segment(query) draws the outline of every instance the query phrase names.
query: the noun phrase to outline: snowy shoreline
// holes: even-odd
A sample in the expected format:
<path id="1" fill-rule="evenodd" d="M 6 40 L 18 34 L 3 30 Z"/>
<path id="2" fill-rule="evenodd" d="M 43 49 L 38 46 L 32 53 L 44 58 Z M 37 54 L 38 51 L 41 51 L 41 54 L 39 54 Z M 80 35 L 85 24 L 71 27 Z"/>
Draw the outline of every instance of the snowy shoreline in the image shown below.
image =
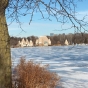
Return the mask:
<path id="1" fill-rule="evenodd" d="M 52 71 L 56 72 L 61 78 L 61 83 L 64 88 L 88 88 L 88 46 L 84 45 L 80 45 L 78 46 L 74 46 L 76 47 L 71 46 L 63 46 L 65 47 L 60 46 L 44 47 L 36 47 L 30 48 L 32 47 L 26 48 L 12 48 L 11 50 L 11 54 L 13 62 L 14 67 L 18 62 L 19 64 L 20 57 L 24 56 L 25 58 L 25 59 L 29 60 L 31 59 L 35 61 L 37 63 L 41 62 L 43 64 L 49 64 L 49 69 Z M 69 51 L 69 47 L 70 48 L 72 49 L 70 49 Z M 74 48 L 71 48 L 71 47 L 72 47 Z"/>

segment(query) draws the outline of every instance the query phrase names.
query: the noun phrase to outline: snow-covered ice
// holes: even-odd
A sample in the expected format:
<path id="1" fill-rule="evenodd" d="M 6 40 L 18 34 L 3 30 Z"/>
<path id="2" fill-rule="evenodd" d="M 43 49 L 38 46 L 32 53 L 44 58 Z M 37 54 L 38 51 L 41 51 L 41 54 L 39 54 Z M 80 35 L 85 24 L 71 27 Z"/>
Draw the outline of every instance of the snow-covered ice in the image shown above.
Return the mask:
<path id="1" fill-rule="evenodd" d="M 54 72 L 56 72 L 60 77 L 61 75 L 61 83 L 64 88 L 88 88 L 88 46 L 86 45 L 80 45 L 76 46 L 59 46 L 43 47 L 33 47 L 17 48 L 12 48 L 11 51 L 11 55 L 13 63 L 13 66 L 16 66 L 18 64 L 21 57 L 25 57 L 26 60 L 30 60 L 30 59 L 37 63 L 41 63 L 45 65 L 45 64 L 49 64 L 49 69 Z"/>

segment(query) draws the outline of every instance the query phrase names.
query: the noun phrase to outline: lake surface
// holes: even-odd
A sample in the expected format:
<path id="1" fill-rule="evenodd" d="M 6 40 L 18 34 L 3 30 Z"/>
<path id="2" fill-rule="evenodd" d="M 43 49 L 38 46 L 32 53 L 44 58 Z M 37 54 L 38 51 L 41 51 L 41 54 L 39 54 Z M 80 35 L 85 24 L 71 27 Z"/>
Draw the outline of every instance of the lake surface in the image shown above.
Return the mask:
<path id="1" fill-rule="evenodd" d="M 16 66 L 18 64 L 21 57 L 25 57 L 26 60 L 31 60 L 31 59 L 35 61 L 33 62 L 45 64 L 49 64 L 49 69 L 54 72 L 56 72 L 60 77 L 61 75 L 61 84 L 62 84 L 64 88 L 88 88 L 88 45 L 78 45 L 76 46 L 59 46 L 43 47 L 33 47 L 17 48 L 12 48 L 11 51 L 11 55 L 13 63 L 13 66 Z"/>

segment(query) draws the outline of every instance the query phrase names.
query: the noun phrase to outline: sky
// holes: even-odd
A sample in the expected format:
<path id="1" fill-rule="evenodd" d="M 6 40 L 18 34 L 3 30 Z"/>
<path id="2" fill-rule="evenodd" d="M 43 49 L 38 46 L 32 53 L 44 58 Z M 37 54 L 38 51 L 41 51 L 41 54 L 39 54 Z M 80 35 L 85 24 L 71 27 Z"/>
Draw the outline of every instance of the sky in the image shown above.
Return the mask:
<path id="1" fill-rule="evenodd" d="M 24 17 L 21 17 L 21 29 L 20 26 L 18 23 L 14 22 L 10 25 L 9 24 L 8 29 L 10 36 L 19 37 L 24 37 L 33 36 L 31 35 L 37 36 L 50 35 L 50 33 L 59 34 L 65 33 L 66 34 L 70 33 L 74 33 L 74 29 L 63 30 L 64 31 L 59 31 L 57 30 L 62 30 L 62 27 L 63 29 L 70 28 L 71 26 L 71 24 L 69 23 L 65 23 L 67 24 L 63 25 L 59 22 L 58 22 L 53 18 L 52 17 L 52 21 L 44 20 L 46 19 L 41 19 L 41 18 L 40 14 L 36 13 L 38 14 L 35 13 L 32 21 L 30 25 L 29 26 L 29 22 L 30 18 L 29 15 Z M 80 14 L 77 16 L 80 20 L 84 15 L 88 15 L 88 0 L 85 0 L 82 2 L 77 3 L 77 6 L 76 11 Z M 11 22 L 7 20 L 8 25 L 9 23 Z M 45 16 L 48 16 L 46 15 L 48 14 L 44 13 Z M 88 16 L 87 18 L 86 21 L 88 18 Z M 88 29 L 87 27 L 86 29 Z M 23 28 L 23 32 L 22 30 Z"/>

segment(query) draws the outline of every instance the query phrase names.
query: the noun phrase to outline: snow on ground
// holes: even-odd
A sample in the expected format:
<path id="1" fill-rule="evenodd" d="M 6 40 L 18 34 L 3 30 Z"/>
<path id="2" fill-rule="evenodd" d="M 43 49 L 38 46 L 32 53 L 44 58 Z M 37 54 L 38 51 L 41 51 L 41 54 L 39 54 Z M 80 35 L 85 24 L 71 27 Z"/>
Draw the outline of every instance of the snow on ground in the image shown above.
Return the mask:
<path id="1" fill-rule="evenodd" d="M 33 47 L 17 48 L 12 48 L 11 50 L 11 54 L 14 67 L 15 66 L 19 63 L 20 57 L 25 57 L 26 60 L 30 60 L 30 59 L 35 61 L 37 63 L 41 63 L 45 65 L 45 64 L 49 64 L 49 69 L 54 72 L 56 72 L 60 77 L 61 75 L 61 83 L 64 88 L 88 88 L 88 46 L 86 45 L 81 45 L 77 46 L 59 46 L 43 47 Z"/>

